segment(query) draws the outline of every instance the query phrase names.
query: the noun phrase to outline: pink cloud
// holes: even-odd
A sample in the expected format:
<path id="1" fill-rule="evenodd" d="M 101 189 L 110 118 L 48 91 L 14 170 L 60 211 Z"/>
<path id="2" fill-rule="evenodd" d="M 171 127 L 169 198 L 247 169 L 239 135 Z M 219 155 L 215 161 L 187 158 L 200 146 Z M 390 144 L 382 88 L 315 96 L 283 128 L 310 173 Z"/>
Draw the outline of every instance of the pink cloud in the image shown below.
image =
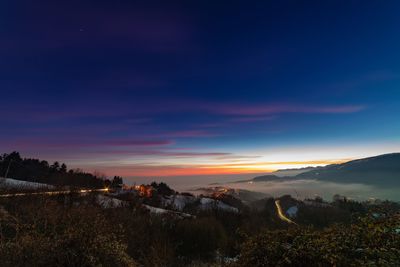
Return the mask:
<path id="1" fill-rule="evenodd" d="M 352 113 L 359 112 L 368 108 L 364 105 L 355 104 L 339 105 L 320 105 L 297 103 L 266 103 L 262 104 L 258 103 L 250 104 L 252 103 L 237 103 L 233 102 L 229 103 L 207 102 L 201 102 L 181 99 L 178 101 L 164 101 L 162 105 L 152 106 L 152 109 L 147 111 L 154 114 L 159 113 L 189 112 L 187 111 L 196 112 L 206 112 L 210 114 L 236 116 L 264 116 L 288 113 L 328 114 Z"/>
<path id="2" fill-rule="evenodd" d="M 232 155 L 231 153 L 219 152 L 183 152 L 167 150 L 106 150 L 98 151 L 86 152 L 90 154 L 106 155 L 110 155 L 137 156 L 152 156 L 173 157 L 227 157 Z"/>
<path id="3" fill-rule="evenodd" d="M 114 141 L 107 141 L 103 143 L 101 142 L 98 144 L 104 144 L 108 146 L 162 146 L 171 145 L 175 143 L 171 140 L 116 140 Z"/>

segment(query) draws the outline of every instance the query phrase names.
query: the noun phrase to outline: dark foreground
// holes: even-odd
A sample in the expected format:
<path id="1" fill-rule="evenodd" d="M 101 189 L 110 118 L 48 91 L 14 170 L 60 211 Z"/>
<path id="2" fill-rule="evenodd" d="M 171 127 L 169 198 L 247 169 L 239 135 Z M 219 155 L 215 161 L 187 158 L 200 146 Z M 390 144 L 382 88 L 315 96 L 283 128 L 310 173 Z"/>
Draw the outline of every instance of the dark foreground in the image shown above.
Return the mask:
<path id="1" fill-rule="evenodd" d="M 365 204 L 338 200 L 328 208 L 321 206 L 300 210 L 295 224 L 287 223 L 279 218 L 272 199 L 258 203 L 258 207 L 242 207 L 238 213 L 216 209 L 206 210 L 185 210 L 192 217 L 183 217 L 176 213 L 166 213 L 154 214 L 143 208 L 143 200 L 133 197 L 125 196 L 125 205 L 118 207 L 105 207 L 97 202 L 99 192 L 84 195 L 72 194 L 49 196 L 25 196 L 0 199 L 0 266 L 185 266 L 394 266 L 400 266 L 400 225 L 399 206 L 394 203 Z"/>

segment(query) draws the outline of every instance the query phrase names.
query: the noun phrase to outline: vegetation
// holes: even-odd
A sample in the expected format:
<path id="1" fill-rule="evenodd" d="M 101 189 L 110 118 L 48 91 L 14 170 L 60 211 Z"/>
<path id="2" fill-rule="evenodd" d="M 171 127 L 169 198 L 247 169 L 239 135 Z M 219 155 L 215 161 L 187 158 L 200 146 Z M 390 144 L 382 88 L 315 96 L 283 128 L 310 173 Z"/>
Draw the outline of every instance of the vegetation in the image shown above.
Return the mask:
<path id="1" fill-rule="evenodd" d="M 0 156 L 0 177 L 5 176 L 27 181 L 42 183 L 51 185 L 93 188 L 102 188 L 105 186 L 121 187 L 123 182 L 121 177 L 116 176 L 111 180 L 106 179 L 104 175 L 96 174 L 98 175 L 90 174 L 78 169 L 68 169 L 66 164 L 57 162 L 57 161 L 50 165 L 47 161 L 28 158 L 22 158 L 18 152 L 13 152 L 9 154 L 4 154 Z"/>
<path id="2" fill-rule="evenodd" d="M 400 225 L 400 217 L 397 215 L 378 219 L 371 217 L 364 217 L 357 222 L 350 225 L 335 225 L 322 230 L 317 230 L 307 227 L 298 227 L 275 231 L 267 231 L 248 239 L 242 247 L 238 261 L 233 266 L 399 266 L 400 260 L 400 237 L 398 232 Z"/>
<path id="3" fill-rule="evenodd" d="M 216 208 L 206 210 L 198 208 L 194 202 L 183 210 L 190 216 L 177 216 L 177 212 L 152 214 L 144 204 L 161 208 L 162 198 L 177 196 L 176 192 L 163 182 L 140 186 L 145 192 L 101 196 L 97 193 L 82 194 L 78 191 L 54 195 L 30 195 L 7 197 L 0 197 L 0 266 L 155 266 L 175 266 L 222 266 L 226 267 L 267 266 L 400 266 L 400 204 L 392 202 L 355 202 L 337 194 L 332 202 L 326 202 L 320 198 L 299 201 L 287 195 L 278 199 L 283 211 L 295 205 L 298 209 L 293 225 L 284 221 L 277 214 L 275 199 L 268 198 L 245 205 L 238 199 L 220 192 L 212 196 L 225 203 L 237 208 L 240 212 L 231 212 Z M 122 186 L 122 178 L 116 176 L 111 180 L 101 179 L 97 176 L 75 171 L 68 171 L 66 166 L 55 163 L 49 166 L 46 162 L 32 159 L 22 159 L 17 152 L 2 156 L 1 166 L 3 170 L 11 158 L 23 167 L 9 170 L 12 177 L 42 177 L 40 181 L 52 184 L 67 184 L 76 178 L 75 185 L 106 186 L 118 188 Z M 124 205 L 114 206 L 102 206 L 98 198 L 117 198 Z M 180 194 L 184 196 L 193 198 L 192 194 Z M 145 193 L 151 189 L 151 194 Z"/>
<path id="4" fill-rule="evenodd" d="M 193 217 L 184 219 L 167 215 L 152 215 L 140 205 L 140 199 L 132 199 L 125 206 L 105 209 L 96 202 L 96 193 L 83 196 L 76 194 L 53 196 L 27 196 L 0 199 L 0 266 L 197 266 L 201 263 L 210 266 L 298 266 L 397 266 L 400 262 L 400 225 L 399 208 L 397 204 L 387 203 L 372 205 L 363 214 L 359 214 L 355 218 L 337 222 L 335 217 L 325 226 L 314 227 L 309 224 L 289 225 L 277 219 L 274 213 L 267 210 L 271 202 L 266 201 L 266 208 L 258 211 L 250 209 L 239 213 L 230 213 L 219 210 L 199 211 Z"/>
<path id="5" fill-rule="evenodd" d="M 123 233 L 121 228 L 116 227 L 106 218 L 106 214 L 93 206 L 83 205 L 67 207 L 50 198 L 39 198 L 16 198 L 3 202 L 0 219 L 1 230 L 0 249 L 0 266 L 9 266 L 138 266 L 127 253 L 127 245 L 123 240 Z"/>

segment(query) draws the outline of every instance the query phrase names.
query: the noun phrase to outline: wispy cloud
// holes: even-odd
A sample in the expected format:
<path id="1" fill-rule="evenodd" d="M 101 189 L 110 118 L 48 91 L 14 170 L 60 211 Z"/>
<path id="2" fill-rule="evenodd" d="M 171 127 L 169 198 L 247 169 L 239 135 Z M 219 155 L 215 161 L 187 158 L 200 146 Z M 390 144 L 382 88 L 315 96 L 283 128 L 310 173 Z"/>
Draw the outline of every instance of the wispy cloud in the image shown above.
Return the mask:
<path id="1" fill-rule="evenodd" d="M 165 136 L 172 138 L 182 138 L 201 137 L 212 137 L 219 136 L 219 134 L 210 132 L 211 131 L 199 130 L 181 130 L 183 131 L 167 132 L 166 133 L 162 135 Z"/>
<path id="2" fill-rule="evenodd" d="M 271 121 L 277 118 L 277 116 L 272 116 L 272 115 L 270 116 L 242 116 L 236 117 L 229 119 L 230 122 L 245 123 L 258 122 Z"/>
<path id="3" fill-rule="evenodd" d="M 226 115 L 249 116 L 257 116 L 278 114 L 291 113 L 328 114 L 334 114 L 353 113 L 361 111 L 367 108 L 363 105 L 348 105 L 326 106 L 321 106 L 290 104 L 269 104 L 239 105 L 241 104 L 235 105 L 233 104 L 229 105 L 223 104 L 225 105 L 218 105 L 205 107 L 205 109 L 213 113 Z"/>
<path id="4" fill-rule="evenodd" d="M 43 149 L 50 148 L 59 148 L 57 149 L 66 148 L 83 148 L 116 147 L 158 147 L 169 146 L 175 143 L 171 140 L 132 140 L 128 139 L 124 140 L 76 140 L 49 140 L 43 139 L 37 138 L 39 139 L 30 139 L 20 140 L 13 145 L 16 147 L 26 148 L 30 148 L 39 147 Z"/>
<path id="5" fill-rule="evenodd" d="M 90 154 L 98 154 L 98 156 L 105 155 L 116 155 L 124 157 L 127 156 L 155 156 L 167 158 L 173 158 L 171 157 L 180 158 L 187 158 L 210 157 L 216 157 L 231 156 L 231 153 L 221 152 L 200 152 L 190 151 L 186 152 L 176 151 L 174 149 L 168 150 L 143 150 L 133 149 L 117 150 L 114 149 L 110 150 L 97 150 L 87 152 Z"/>

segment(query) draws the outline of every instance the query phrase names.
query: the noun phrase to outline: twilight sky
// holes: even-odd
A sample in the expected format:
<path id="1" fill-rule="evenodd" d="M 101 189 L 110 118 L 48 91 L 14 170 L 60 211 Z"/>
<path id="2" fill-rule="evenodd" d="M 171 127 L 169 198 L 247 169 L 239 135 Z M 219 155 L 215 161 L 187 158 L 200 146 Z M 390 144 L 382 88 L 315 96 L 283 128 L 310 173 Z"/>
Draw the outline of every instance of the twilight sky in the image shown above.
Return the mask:
<path id="1" fill-rule="evenodd" d="M 400 150 L 400 1 L 130 1 L 2 1 L 0 8 L 0 154 L 17 150 L 26 156 L 66 162 L 69 166 L 128 176 L 164 176 L 264 172 L 281 168 L 320 165 Z"/>

